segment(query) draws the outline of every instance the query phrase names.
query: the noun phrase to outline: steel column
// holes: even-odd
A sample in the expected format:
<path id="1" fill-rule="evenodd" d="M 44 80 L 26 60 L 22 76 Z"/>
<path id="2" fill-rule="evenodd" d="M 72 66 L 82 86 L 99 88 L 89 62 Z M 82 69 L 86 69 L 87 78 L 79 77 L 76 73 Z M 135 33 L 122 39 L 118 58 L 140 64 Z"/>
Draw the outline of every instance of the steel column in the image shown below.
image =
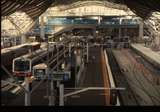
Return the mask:
<path id="1" fill-rule="evenodd" d="M 59 89 L 60 96 L 59 99 L 59 106 L 64 106 L 64 85 L 62 84 L 60 84 Z"/>
<path id="2" fill-rule="evenodd" d="M 25 85 L 26 83 L 25 88 L 27 91 L 26 93 L 25 91 L 25 106 L 30 106 L 31 104 L 31 95 L 30 97 L 31 93 L 30 95 L 29 82 L 29 77 L 25 77 Z"/>

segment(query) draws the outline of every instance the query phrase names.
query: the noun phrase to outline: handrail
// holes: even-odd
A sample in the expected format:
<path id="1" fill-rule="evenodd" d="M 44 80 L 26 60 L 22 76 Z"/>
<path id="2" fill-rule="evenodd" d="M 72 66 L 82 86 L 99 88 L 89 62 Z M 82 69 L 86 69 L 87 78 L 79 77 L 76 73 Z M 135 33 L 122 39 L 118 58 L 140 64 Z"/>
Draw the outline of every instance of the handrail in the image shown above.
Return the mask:
<path id="1" fill-rule="evenodd" d="M 64 95 L 64 97 L 67 97 L 77 94 L 91 90 L 125 90 L 125 88 L 111 88 L 97 87 L 89 87 L 85 88 L 65 88 L 68 89 L 81 89 Z"/>

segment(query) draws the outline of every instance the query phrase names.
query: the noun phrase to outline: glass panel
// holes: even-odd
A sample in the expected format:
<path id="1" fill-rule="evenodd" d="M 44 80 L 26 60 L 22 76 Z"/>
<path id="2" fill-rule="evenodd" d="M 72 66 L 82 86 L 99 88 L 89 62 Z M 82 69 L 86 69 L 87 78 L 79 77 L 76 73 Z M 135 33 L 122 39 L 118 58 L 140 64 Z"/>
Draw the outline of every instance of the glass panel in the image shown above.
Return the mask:
<path id="1" fill-rule="evenodd" d="M 16 61 L 15 62 L 15 71 L 23 72 L 31 70 L 30 69 L 30 62 L 28 61 L 24 61 L 18 60 Z"/>

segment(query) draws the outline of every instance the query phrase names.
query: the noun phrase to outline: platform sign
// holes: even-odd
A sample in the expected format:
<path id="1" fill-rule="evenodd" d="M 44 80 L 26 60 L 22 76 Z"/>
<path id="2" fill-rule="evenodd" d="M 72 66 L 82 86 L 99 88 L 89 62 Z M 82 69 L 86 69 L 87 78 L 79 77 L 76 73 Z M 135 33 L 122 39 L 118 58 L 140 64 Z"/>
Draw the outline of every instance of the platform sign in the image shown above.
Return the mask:
<path id="1" fill-rule="evenodd" d="M 50 79 L 53 78 L 53 80 L 58 81 L 67 81 L 71 78 L 71 74 L 70 71 L 61 71 L 59 72 L 52 72 L 50 75 Z"/>

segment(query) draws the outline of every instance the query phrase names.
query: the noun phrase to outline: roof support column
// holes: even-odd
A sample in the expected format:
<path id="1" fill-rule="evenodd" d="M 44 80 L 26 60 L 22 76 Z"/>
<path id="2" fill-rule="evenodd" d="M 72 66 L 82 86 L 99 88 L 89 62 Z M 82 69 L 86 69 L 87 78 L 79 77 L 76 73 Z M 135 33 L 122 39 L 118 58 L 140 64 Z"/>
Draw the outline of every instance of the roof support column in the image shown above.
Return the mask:
<path id="1" fill-rule="evenodd" d="M 96 35 L 96 28 L 93 28 L 93 36 L 95 39 Z"/>
<path id="2" fill-rule="evenodd" d="M 119 27 L 119 32 L 118 37 L 121 38 L 121 27 Z"/>
<path id="3" fill-rule="evenodd" d="M 122 19 L 120 17 L 119 21 L 119 25 L 120 24 L 118 28 L 119 33 L 118 34 L 118 38 L 121 38 L 121 25 Z"/>
<path id="4" fill-rule="evenodd" d="M 44 40 L 45 38 L 44 23 L 44 17 L 42 15 L 40 18 L 40 38 Z"/>
<path id="5" fill-rule="evenodd" d="M 98 25 L 102 24 L 101 23 L 101 16 L 98 16 Z"/>
<path id="6" fill-rule="evenodd" d="M 14 37 L 13 40 L 13 46 L 16 46 L 16 42 L 17 38 L 16 40 L 17 37 Z"/>
<path id="7" fill-rule="evenodd" d="M 26 42 L 26 38 L 25 34 L 22 34 L 21 37 L 21 44 L 25 44 Z"/>
<path id="8" fill-rule="evenodd" d="M 142 40 L 143 36 L 143 22 L 141 20 L 139 23 L 139 37 L 138 41 L 140 42 Z"/>

